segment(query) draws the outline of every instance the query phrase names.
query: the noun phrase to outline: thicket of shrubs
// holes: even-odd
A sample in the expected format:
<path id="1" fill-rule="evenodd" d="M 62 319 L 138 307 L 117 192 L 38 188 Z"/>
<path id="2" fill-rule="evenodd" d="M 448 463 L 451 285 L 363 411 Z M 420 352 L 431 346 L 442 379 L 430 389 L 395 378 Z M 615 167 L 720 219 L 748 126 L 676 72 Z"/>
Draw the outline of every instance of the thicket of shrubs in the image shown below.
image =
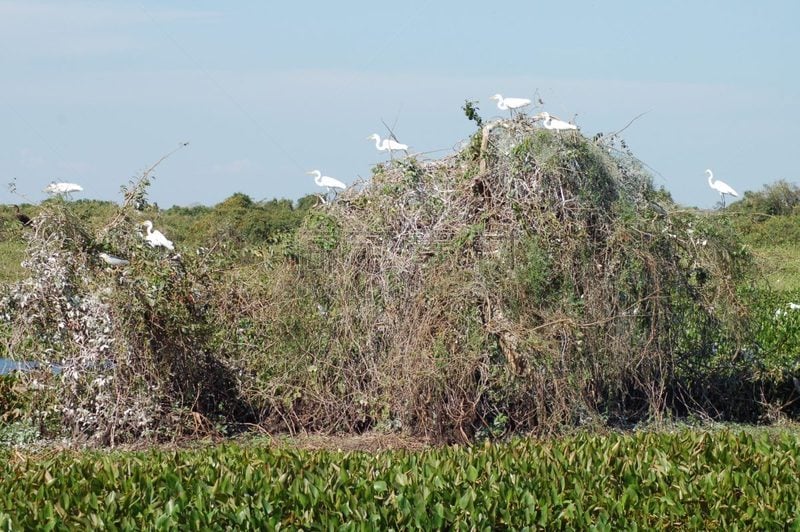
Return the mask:
<path id="1" fill-rule="evenodd" d="M 81 214 L 84 203 L 54 199 L 40 206 L 33 229 L 25 231 L 27 278 L 4 291 L 0 307 L 0 356 L 39 362 L 39 369 L 15 376 L 0 408 L 7 421 L 27 422 L 43 435 L 67 435 L 112 444 L 143 438 L 163 439 L 208 432 L 228 433 L 256 424 L 269 430 L 402 431 L 443 440 L 460 440 L 581 425 L 626 424 L 673 415 L 755 420 L 794 414 L 789 403 L 799 341 L 791 314 L 774 315 L 786 302 L 753 290 L 753 264 L 729 217 L 679 210 L 617 139 L 544 131 L 532 118 L 485 123 L 462 152 L 435 162 L 408 158 L 377 166 L 371 180 L 353 187 L 325 205 L 308 196 L 297 207 L 288 202 L 258 203 L 238 193 L 213 209 L 193 208 L 193 224 L 180 225 L 182 208 L 160 212 L 146 203 L 149 173 L 125 190 L 125 201 L 94 220 Z M 137 227 L 146 218 L 158 218 L 178 245 L 175 253 L 145 245 Z M 100 250 L 130 259 L 130 265 L 113 268 L 98 258 Z M 765 327 L 765 315 L 781 327 Z M 748 304 L 756 296 L 763 306 Z"/>

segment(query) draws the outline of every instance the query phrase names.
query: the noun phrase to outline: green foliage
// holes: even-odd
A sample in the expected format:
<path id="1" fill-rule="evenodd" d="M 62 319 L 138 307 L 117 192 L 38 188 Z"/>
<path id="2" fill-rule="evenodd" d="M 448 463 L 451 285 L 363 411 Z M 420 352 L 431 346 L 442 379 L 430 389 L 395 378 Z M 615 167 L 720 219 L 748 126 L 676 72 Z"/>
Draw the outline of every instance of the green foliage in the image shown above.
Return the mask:
<path id="1" fill-rule="evenodd" d="M 24 244 L 17 240 L 2 240 L 0 243 L 0 285 L 6 285 L 18 281 L 24 277 L 24 269 L 20 266 L 24 258 Z"/>
<path id="2" fill-rule="evenodd" d="M 800 214 L 800 187 L 785 180 L 779 180 L 772 183 L 766 184 L 761 191 L 746 191 L 742 200 L 731 206 L 731 210 L 735 212 L 744 212 L 759 215 L 776 216 L 796 214 Z"/>
<path id="3" fill-rule="evenodd" d="M 312 211 L 308 216 L 306 222 L 306 234 L 315 247 L 319 250 L 326 251 L 330 251 L 334 249 L 339 245 L 341 237 L 341 231 L 336 219 L 327 214 L 319 211 Z"/>
<path id="4" fill-rule="evenodd" d="M 466 100 L 462 108 L 466 117 L 471 121 L 475 122 L 476 126 L 479 128 L 483 127 L 483 120 L 478 113 L 479 109 L 477 105 L 477 101 Z"/>
<path id="5" fill-rule="evenodd" d="M 98 453 L 54 452 L 28 456 L 6 452 L 0 461 L 0 526 L 7 529 L 144 528 L 268 530 L 289 529 L 352 530 L 424 529 L 428 530 L 525 528 L 610 530 L 682 528 L 695 529 L 792 529 L 798 526 L 800 487 L 796 479 L 800 442 L 796 434 L 680 431 L 672 434 L 652 433 L 600 436 L 582 434 L 552 441 L 514 440 L 507 444 L 429 449 L 418 453 L 391 451 L 375 455 L 357 452 L 311 452 L 287 449 L 226 445 L 193 450 Z"/>
<path id="6" fill-rule="evenodd" d="M 0 423 L 0 447 L 13 446 L 22 446 L 31 444 L 38 440 L 41 436 L 40 431 L 35 427 L 31 421 L 26 420 L 7 423 Z"/>
<path id="7" fill-rule="evenodd" d="M 789 292 L 800 290 L 800 239 L 792 243 L 779 245 L 770 245 L 766 239 L 757 247 L 753 244 L 753 252 L 764 276 L 770 286 L 776 290 Z M 780 240 L 780 236 L 776 236 L 776 240 Z"/>
<path id="8" fill-rule="evenodd" d="M 752 250 L 768 283 L 775 289 L 788 291 L 800 289 L 800 212 L 796 209 L 792 213 L 766 216 L 745 210 L 738 212 L 732 219 L 743 240 Z"/>
<path id="9" fill-rule="evenodd" d="M 23 227 L 15 217 L 15 212 L 12 206 L 0 205 L 0 286 L 12 283 L 24 277 L 24 270 L 21 265 L 25 255 L 25 247 L 22 238 L 24 233 L 32 229 Z M 21 211 L 33 219 L 38 209 L 26 204 L 20 204 Z"/>
<path id="10" fill-rule="evenodd" d="M 753 344 L 748 354 L 753 358 L 750 365 L 754 372 L 754 376 L 770 381 L 773 386 L 780 385 L 792 386 L 792 377 L 800 375 L 800 308 L 796 308 L 800 303 L 800 290 L 792 292 L 778 292 L 763 290 L 753 290 L 748 294 L 753 320 Z"/>
<path id="11" fill-rule="evenodd" d="M 800 189 L 797 185 L 781 180 L 774 183 L 765 185 L 761 191 L 746 191 L 743 200 L 735 203 L 729 209 L 733 223 L 742 236 L 743 241 L 751 247 L 766 279 L 773 288 L 780 290 L 800 290 Z"/>
<path id="12" fill-rule="evenodd" d="M 222 242 L 237 249 L 253 245 L 274 243 L 284 235 L 293 231 L 301 224 L 304 217 L 318 201 L 318 197 L 311 195 L 300 199 L 295 206 L 292 201 L 283 199 L 257 202 L 243 193 L 237 193 L 213 207 L 173 207 L 163 212 L 162 218 L 171 235 L 177 240 L 191 245 L 211 247 L 218 242 Z"/>

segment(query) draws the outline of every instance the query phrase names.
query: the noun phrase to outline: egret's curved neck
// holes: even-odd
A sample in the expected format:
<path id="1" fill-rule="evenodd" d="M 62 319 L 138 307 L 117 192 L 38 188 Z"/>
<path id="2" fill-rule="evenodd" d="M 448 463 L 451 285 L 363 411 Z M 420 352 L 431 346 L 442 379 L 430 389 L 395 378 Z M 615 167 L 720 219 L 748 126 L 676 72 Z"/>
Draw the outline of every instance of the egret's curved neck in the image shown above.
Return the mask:
<path id="1" fill-rule="evenodd" d="M 713 184 L 712 182 L 713 178 L 713 174 L 710 169 L 705 172 L 708 174 L 708 182 L 711 187 Z"/>
<path id="2" fill-rule="evenodd" d="M 314 171 L 314 179 L 315 183 L 319 186 L 323 186 L 322 183 L 322 178 L 321 180 L 322 175 L 321 172 L 317 171 Z"/>
<path id="3" fill-rule="evenodd" d="M 153 226 L 151 222 L 150 221 L 146 221 L 144 225 L 145 225 L 147 232 L 147 234 L 148 236 L 152 235 L 152 230 Z"/>
<path id="4" fill-rule="evenodd" d="M 504 98 L 500 97 L 498 100 L 498 108 L 501 110 L 508 110 L 508 106 L 506 105 L 505 100 Z"/>
<path id="5" fill-rule="evenodd" d="M 374 137 L 376 149 L 381 150 L 381 151 L 385 149 L 385 147 L 381 142 L 379 135 L 375 135 Z"/>

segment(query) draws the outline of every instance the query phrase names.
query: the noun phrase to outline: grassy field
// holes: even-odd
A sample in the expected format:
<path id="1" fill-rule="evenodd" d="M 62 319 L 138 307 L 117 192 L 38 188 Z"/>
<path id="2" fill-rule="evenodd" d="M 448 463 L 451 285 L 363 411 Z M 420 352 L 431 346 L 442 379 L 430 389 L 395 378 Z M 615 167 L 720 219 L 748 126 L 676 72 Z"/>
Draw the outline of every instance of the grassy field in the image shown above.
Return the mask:
<path id="1" fill-rule="evenodd" d="M 791 291 L 800 290 L 800 246 L 794 243 L 790 244 L 772 245 L 768 242 L 764 242 L 763 244 L 752 248 L 753 253 L 767 281 L 774 289 L 782 291 Z"/>
<path id="2" fill-rule="evenodd" d="M 0 284 L 9 284 L 24 278 L 25 270 L 21 267 L 21 263 L 24 258 L 24 244 L 20 239 L 0 240 Z"/>

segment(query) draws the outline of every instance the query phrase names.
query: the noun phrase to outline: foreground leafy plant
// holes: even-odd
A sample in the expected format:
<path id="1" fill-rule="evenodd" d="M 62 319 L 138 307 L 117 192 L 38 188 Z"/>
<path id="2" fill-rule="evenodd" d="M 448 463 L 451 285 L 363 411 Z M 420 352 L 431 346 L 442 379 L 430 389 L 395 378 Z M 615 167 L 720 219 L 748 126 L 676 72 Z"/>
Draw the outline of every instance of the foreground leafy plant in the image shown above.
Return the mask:
<path id="1" fill-rule="evenodd" d="M 73 528 L 77 527 L 215 529 L 336 529 L 355 530 L 399 528 L 461 529 L 521 527 L 598 529 L 743 527 L 753 529 L 793 528 L 799 525 L 800 486 L 795 477 L 800 456 L 800 440 L 795 433 L 683 432 L 600 436 L 584 434 L 551 441 L 520 440 L 477 447 L 446 447 L 419 452 L 393 451 L 375 455 L 357 452 L 309 452 L 285 449 L 229 445 L 192 450 L 125 453 L 47 453 L 27 456 L 6 452 L 0 465 L 0 526 L 4 528 Z"/>

